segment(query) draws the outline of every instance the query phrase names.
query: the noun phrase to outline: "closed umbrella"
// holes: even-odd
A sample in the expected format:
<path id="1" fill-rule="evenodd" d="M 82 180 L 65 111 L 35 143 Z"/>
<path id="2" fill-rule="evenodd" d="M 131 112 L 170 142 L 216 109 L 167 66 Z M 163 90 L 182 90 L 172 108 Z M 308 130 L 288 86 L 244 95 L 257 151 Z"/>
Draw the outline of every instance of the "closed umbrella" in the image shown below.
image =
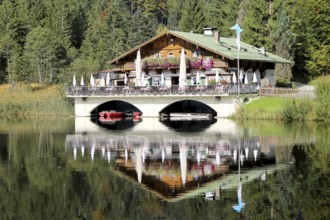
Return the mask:
<path id="1" fill-rule="evenodd" d="M 200 84 L 200 74 L 197 70 L 196 77 L 196 84 Z"/>
<path id="2" fill-rule="evenodd" d="M 141 85 L 144 86 L 145 86 L 145 80 L 144 73 L 142 73 L 141 78 Z"/>
<path id="3" fill-rule="evenodd" d="M 258 82 L 256 74 L 256 72 L 254 72 L 253 79 L 254 80 L 251 82 L 256 83 Z"/>
<path id="4" fill-rule="evenodd" d="M 135 168 L 137 175 L 139 184 L 140 183 L 142 182 L 143 164 L 142 153 L 142 148 L 140 147 L 138 149 L 137 147 L 135 151 L 136 157 Z"/>
<path id="5" fill-rule="evenodd" d="M 105 81 L 104 77 L 101 78 L 101 82 L 100 86 L 103 87 L 105 86 Z"/>
<path id="6" fill-rule="evenodd" d="M 185 86 L 186 84 L 186 65 L 185 52 L 183 48 L 182 48 L 181 52 L 180 61 L 179 78 L 179 86 Z"/>
<path id="7" fill-rule="evenodd" d="M 91 86 L 95 86 L 95 83 L 93 75 L 91 74 L 90 80 L 90 84 Z"/>
<path id="8" fill-rule="evenodd" d="M 127 79 L 128 81 L 127 76 L 125 72 L 124 79 L 124 84 L 127 85 Z"/>
<path id="9" fill-rule="evenodd" d="M 238 83 L 237 82 L 237 80 L 235 72 L 232 72 L 233 76 L 233 78 L 232 79 L 234 84 Z"/>
<path id="10" fill-rule="evenodd" d="M 243 80 L 242 82 L 243 78 L 243 70 L 241 68 L 239 76 L 240 83 L 241 82 L 242 84 Z"/>
<path id="11" fill-rule="evenodd" d="M 76 78 L 74 73 L 73 78 L 73 86 L 76 86 Z"/>
<path id="12" fill-rule="evenodd" d="M 106 79 L 106 86 L 110 86 L 110 74 L 108 71 Z"/>
<path id="13" fill-rule="evenodd" d="M 142 67 L 142 63 L 140 50 L 138 50 L 137 53 L 136 64 L 135 62 L 136 70 L 136 81 L 135 85 L 138 86 L 142 85 L 141 84 L 141 79 Z"/>
<path id="14" fill-rule="evenodd" d="M 179 148 L 180 165 L 181 171 L 182 184 L 185 185 L 187 177 L 186 178 L 187 172 L 187 148 L 183 143 Z"/>
<path id="15" fill-rule="evenodd" d="M 160 84 L 163 85 L 164 85 L 165 81 L 164 75 L 165 74 L 161 73 L 161 77 Z"/>
<path id="16" fill-rule="evenodd" d="M 84 80 L 83 75 L 81 78 L 80 85 L 83 86 L 84 86 Z"/>
<path id="17" fill-rule="evenodd" d="M 244 82 L 247 86 L 249 84 L 248 79 L 248 75 L 246 73 L 245 77 L 245 81 Z"/>
<path id="18" fill-rule="evenodd" d="M 219 82 L 219 73 L 217 69 L 215 77 L 216 84 L 217 83 Z"/>

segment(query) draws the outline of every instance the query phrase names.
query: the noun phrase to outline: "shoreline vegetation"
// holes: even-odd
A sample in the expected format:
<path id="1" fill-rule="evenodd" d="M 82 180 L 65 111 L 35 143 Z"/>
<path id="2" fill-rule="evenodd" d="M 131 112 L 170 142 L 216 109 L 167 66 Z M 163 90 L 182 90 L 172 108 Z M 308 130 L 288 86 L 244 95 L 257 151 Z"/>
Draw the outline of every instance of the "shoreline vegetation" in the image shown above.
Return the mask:
<path id="1" fill-rule="evenodd" d="M 296 121 L 320 121 L 329 122 L 330 118 L 330 76 L 321 76 L 314 81 L 316 99 L 304 98 L 299 99 L 287 98 L 263 97 L 248 104 L 239 109 L 235 115 L 230 118 L 236 120 L 273 120 L 289 122 Z M 8 84 L 4 84 L 0 86 L 0 116 L 11 117 L 15 116 L 20 117 L 29 117 L 70 116 L 74 116 L 74 104 L 72 99 L 66 98 L 64 91 L 64 85 L 60 84 L 53 85 L 35 84 L 17 84 L 13 87 Z"/>
<path id="2" fill-rule="evenodd" d="M 232 118 L 236 120 L 279 120 L 287 122 L 300 121 L 307 121 L 330 122 L 330 76 L 328 75 L 326 76 L 322 76 L 317 78 L 313 83 L 315 86 L 315 93 L 316 97 L 315 99 L 307 98 L 285 98 L 267 97 L 263 97 L 248 104 L 239 109 L 235 115 Z"/>
<path id="3" fill-rule="evenodd" d="M 15 87 L 8 84 L 0 85 L 0 117 L 32 117 L 36 116 L 40 117 L 55 116 L 70 116 L 74 115 L 74 105 L 73 100 L 66 98 L 64 91 L 64 85 L 60 84 L 55 85 L 39 84 L 15 84 Z"/>

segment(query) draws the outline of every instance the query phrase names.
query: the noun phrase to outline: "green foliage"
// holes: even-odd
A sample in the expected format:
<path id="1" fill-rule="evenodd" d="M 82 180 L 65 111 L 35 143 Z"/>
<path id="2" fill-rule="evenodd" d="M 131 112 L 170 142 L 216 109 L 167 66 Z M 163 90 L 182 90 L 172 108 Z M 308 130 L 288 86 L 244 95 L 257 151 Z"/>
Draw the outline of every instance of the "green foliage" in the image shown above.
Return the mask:
<path id="1" fill-rule="evenodd" d="M 198 33 L 202 33 L 205 26 L 205 10 L 203 6 L 203 1 L 201 0 L 185 0 L 182 10 L 182 14 L 181 18 L 179 22 L 179 30 L 181 31 Z"/>
<path id="2" fill-rule="evenodd" d="M 312 118 L 311 115 L 313 112 L 313 107 L 314 103 L 311 99 L 307 98 L 303 98 L 301 99 L 289 99 L 284 103 L 283 110 L 282 114 L 283 112 L 282 118 L 286 121 L 292 122 L 293 121 L 302 121 L 307 120 Z"/>
<path id="3" fill-rule="evenodd" d="M 315 114 L 317 115 L 317 119 L 323 121 L 329 121 L 330 119 L 330 76 L 322 76 L 317 79 L 316 86 L 316 92 L 315 90 L 316 97 Z"/>
<path id="4" fill-rule="evenodd" d="M 1 85 L 0 108 L 0 115 L 5 116 L 15 116 L 19 115 L 22 116 L 26 115 L 33 116 L 68 115 L 73 115 L 73 106 L 71 102 L 67 99 L 63 93 L 63 85 L 51 86 L 36 86 L 30 87 L 23 84 L 21 85 L 17 85 L 15 89 L 4 88 L 6 87 Z"/>
<path id="5" fill-rule="evenodd" d="M 118 0 L 107 1 L 73 0 L 34 0 L 3 0 L 0 4 L 0 81 L 6 80 L 14 85 L 18 82 L 64 82 L 74 74 L 86 74 L 109 68 L 108 61 L 153 37 L 160 32 L 165 29 L 201 33 L 205 27 L 212 27 L 218 29 L 220 36 L 233 36 L 233 31 L 229 29 L 234 23 L 240 23 L 243 29 L 242 40 L 258 47 L 264 46 L 267 50 L 294 61 L 293 74 L 289 65 L 276 65 L 276 74 L 278 81 L 288 83 L 292 76 L 296 79 L 312 79 L 320 75 L 325 75 L 329 73 L 330 34 L 329 5 L 325 0 L 286 0 L 282 1 L 248 0 L 207 0 L 187 0 L 183 1 L 173 0 L 140 0 L 136 1 Z M 37 55 L 37 50 L 49 40 L 49 44 L 42 48 L 43 53 L 41 60 L 37 60 L 41 55 Z"/>
<path id="6" fill-rule="evenodd" d="M 236 20 L 240 4 L 239 5 L 240 0 L 224 0 L 220 1 L 216 0 L 211 0 L 205 6 L 207 11 L 205 20 L 207 25 L 205 26 L 210 27 L 212 27 L 217 29 L 221 35 L 226 37 L 233 36 L 233 31 L 229 28 L 234 25 Z"/>

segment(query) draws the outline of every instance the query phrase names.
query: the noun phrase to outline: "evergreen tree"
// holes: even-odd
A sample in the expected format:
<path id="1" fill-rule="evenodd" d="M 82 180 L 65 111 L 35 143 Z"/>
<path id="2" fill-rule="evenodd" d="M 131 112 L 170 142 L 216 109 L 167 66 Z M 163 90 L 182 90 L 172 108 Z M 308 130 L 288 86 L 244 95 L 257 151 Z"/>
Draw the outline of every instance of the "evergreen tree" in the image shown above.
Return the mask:
<path id="1" fill-rule="evenodd" d="M 183 1 L 172 0 L 168 0 L 168 28 L 171 30 L 177 30 L 179 26 L 179 23 L 181 16 L 182 7 Z"/>
<path id="2" fill-rule="evenodd" d="M 206 16 L 207 26 L 210 27 L 216 28 L 222 36 L 226 36 L 227 37 L 232 35 L 233 33 L 231 29 L 230 31 L 230 27 L 234 25 L 236 22 L 237 13 L 239 8 L 239 0 L 221 0 L 223 1 L 215 0 L 210 0 L 210 1 L 207 5 L 207 11 Z"/>
<path id="3" fill-rule="evenodd" d="M 275 43 L 275 50 L 276 54 L 280 56 L 289 60 L 293 60 L 292 53 L 292 46 L 294 43 L 294 36 L 291 30 L 290 25 L 290 21 L 284 8 L 281 7 L 281 11 L 278 14 L 276 22 L 276 27 L 275 27 L 273 32 L 272 33 L 272 38 Z M 291 68 L 291 66 L 287 64 L 277 64 L 275 70 L 276 74 L 275 74 L 278 81 L 287 82 L 289 82 L 292 77 Z"/>
<path id="4" fill-rule="evenodd" d="M 25 70 L 30 72 L 29 76 L 27 80 L 32 82 L 37 81 L 40 83 L 48 82 L 52 82 L 56 76 L 56 68 L 57 57 L 55 56 L 56 52 L 57 45 L 56 44 L 55 35 L 49 28 L 37 27 L 32 30 L 28 35 L 26 44 L 25 49 L 25 56 L 26 66 Z"/>
<path id="5" fill-rule="evenodd" d="M 312 76 L 316 76 L 328 74 L 330 73 L 330 28 L 330 6 L 328 2 L 321 0 L 309 1 L 308 13 L 309 23 L 311 28 L 312 32 L 310 33 L 312 37 L 310 48 L 311 53 L 310 54 L 310 58 L 307 62 L 307 69 Z"/>
<path id="6" fill-rule="evenodd" d="M 203 27 L 204 29 L 206 24 L 205 17 L 205 11 L 204 7 L 203 2 L 202 0 L 186 0 L 184 3 L 182 10 L 182 14 L 181 18 L 179 22 L 179 30 L 182 31 L 188 32 L 201 33 L 203 32 Z"/>
<path id="7" fill-rule="evenodd" d="M 134 4 L 130 13 L 130 17 L 129 24 L 127 31 L 128 37 L 128 44 L 132 47 L 136 46 L 142 43 L 150 38 L 155 36 L 155 32 L 158 26 L 157 17 L 153 14 L 151 14 L 145 13 L 145 9 L 142 5 L 138 4 Z"/>
<path id="8" fill-rule="evenodd" d="M 242 40 L 255 46 L 260 47 L 265 47 L 267 51 L 272 51 L 273 45 L 271 38 L 271 30 L 269 22 L 271 15 L 269 9 L 269 3 L 264 0 L 256 0 L 254 1 L 250 1 L 247 5 L 247 10 L 246 15 L 244 19 L 242 27 L 244 30 L 242 33 Z"/>
<path id="9" fill-rule="evenodd" d="M 7 61 L 2 63 L 6 65 L 7 79 L 9 83 L 14 83 L 20 80 L 20 76 L 19 74 L 23 68 L 21 56 L 22 56 L 24 44 L 25 44 L 26 36 L 29 30 L 29 20 L 27 2 L 24 0 L 15 0 L 17 1 L 4 0 L 0 6 L 0 56 Z"/>

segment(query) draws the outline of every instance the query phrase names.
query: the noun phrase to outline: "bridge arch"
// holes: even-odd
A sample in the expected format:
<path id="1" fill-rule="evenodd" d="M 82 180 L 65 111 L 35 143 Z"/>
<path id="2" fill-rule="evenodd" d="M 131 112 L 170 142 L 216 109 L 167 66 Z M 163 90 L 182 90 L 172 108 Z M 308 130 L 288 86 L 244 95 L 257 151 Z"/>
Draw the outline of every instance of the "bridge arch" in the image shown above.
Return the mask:
<path id="1" fill-rule="evenodd" d="M 100 115 L 98 113 L 102 111 L 108 111 L 112 110 L 120 112 L 141 112 L 141 110 L 134 105 L 129 102 L 121 100 L 108 100 L 96 106 L 90 111 L 90 115 L 92 116 L 96 116 Z"/>
<path id="2" fill-rule="evenodd" d="M 163 114 L 169 115 L 171 112 L 182 113 L 203 113 L 212 114 L 213 116 L 217 116 L 217 111 L 215 110 L 207 104 L 201 101 L 199 101 L 191 99 L 186 99 L 184 100 L 174 101 L 163 108 L 159 113 L 160 117 Z"/>

